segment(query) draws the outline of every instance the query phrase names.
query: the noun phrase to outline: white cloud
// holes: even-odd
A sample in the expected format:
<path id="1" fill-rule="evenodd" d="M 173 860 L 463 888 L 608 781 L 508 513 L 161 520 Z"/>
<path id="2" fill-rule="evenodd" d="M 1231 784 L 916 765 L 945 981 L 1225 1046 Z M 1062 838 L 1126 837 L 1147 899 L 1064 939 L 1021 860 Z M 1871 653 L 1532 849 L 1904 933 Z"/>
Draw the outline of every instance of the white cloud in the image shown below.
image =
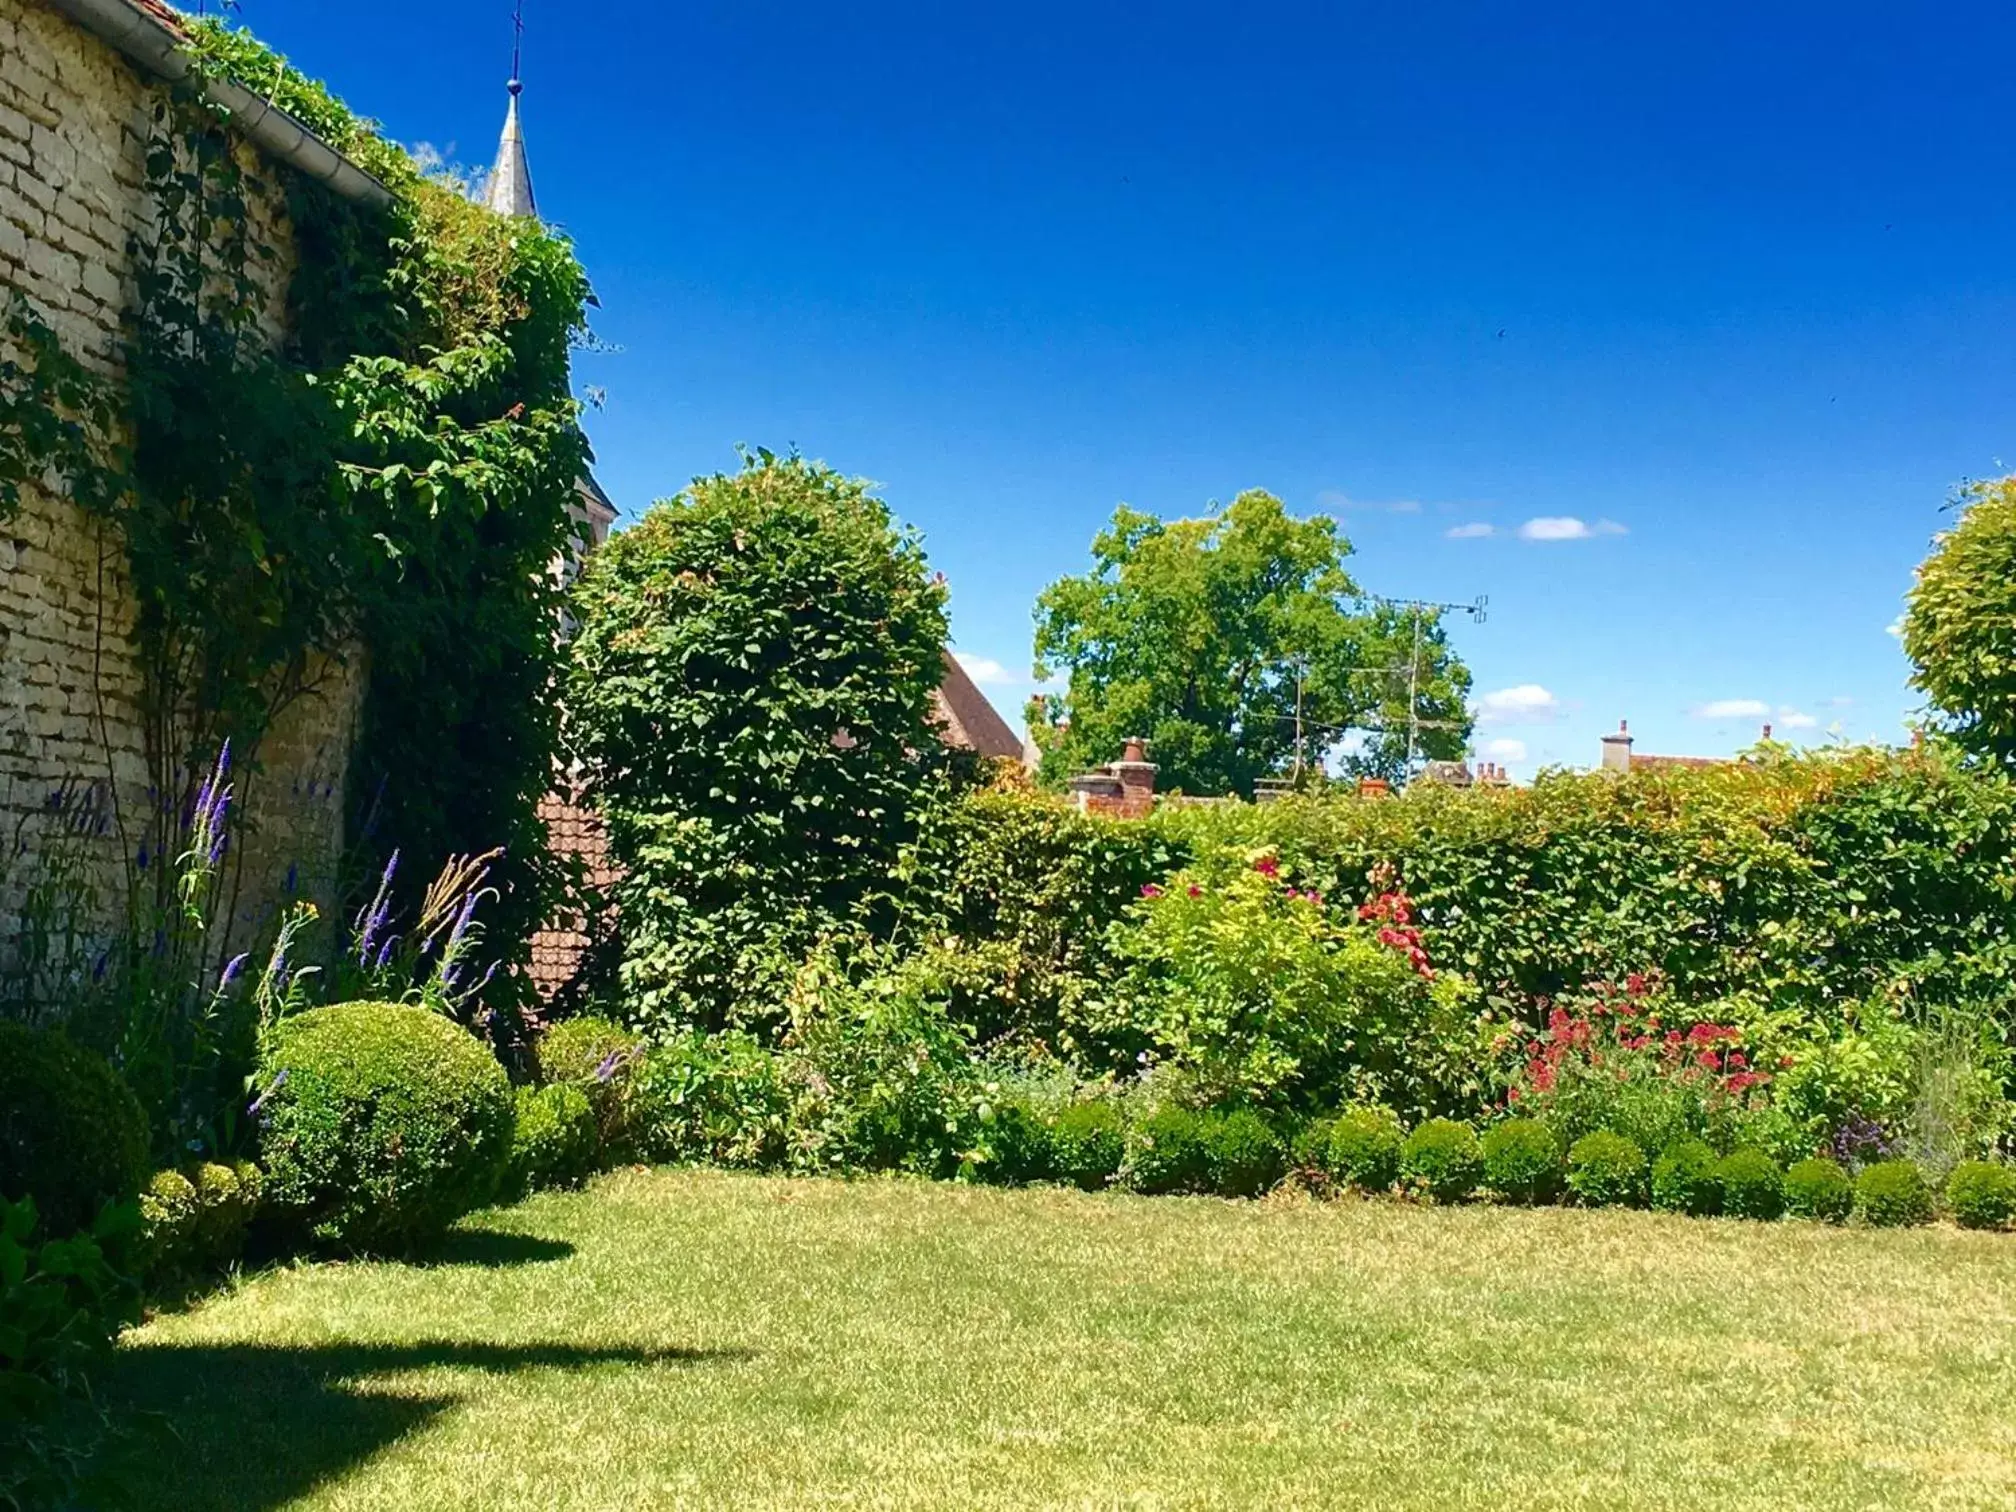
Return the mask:
<path id="1" fill-rule="evenodd" d="M 1454 540 L 1488 538 L 1496 535 L 1497 531 L 1494 525 L 1484 522 L 1474 522 L 1455 526 L 1445 532 L 1446 538 Z"/>
<path id="2" fill-rule="evenodd" d="M 1012 671 L 998 660 L 965 652 L 955 652 L 955 658 L 975 683 L 984 686 L 997 686 L 1027 682 L 1027 678 Z"/>
<path id="3" fill-rule="evenodd" d="M 1820 721 L 1816 716 L 1793 708 L 1780 708 L 1778 722 L 1779 727 L 1786 730 L 1806 730 L 1819 728 Z"/>
<path id="4" fill-rule="evenodd" d="M 1524 762 L 1528 755 L 1528 747 L 1524 741 L 1516 738 L 1500 737 L 1487 742 L 1482 748 L 1481 754 L 1495 761 L 1508 762 Z"/>
<path id="5" fill-rule="evenodd" d="M 1522 540 L 1537 542 L 1572 541 L 1627 534 L 1627 527 L 1608 519 L 1600 519 L 1592 524 L 1575 517 L 1539 517 L 1529 520 L 1519 527 L 1518 533 Z"/>
<path id="6" fill-rule="evenodd" d="M 1538 684 L 1524 684 L 1488 693 L 1478 699 L 1476 711 L 1478 722 L 1487 725 L 1503 725 L 1541 722 L 1553 719 L 1559 714 L 1561 707 L 1557 696 Z"/>
<path id="7" fill-rule="evenodd" d="M 1844 708 L 1852 706 L 1855 701 L 1852 696 L 1842 695 L 1836 695 L 1827 700 L 1828 706 L 1834 708 Z"/>
<path id="8" fill-rule="evenodd" d="M 1712 701 L 1696 708 L 1693 712 L 1696 717 L 1706 719 L 1766 718 L 1772 714 L 1771 706 L 1760 700 L 1736 698 Z"/>
<path id="9" fill-rule="evenodd" d="M 1886 628 L 1886 633 L 1901 640 L 1904 633 L 1905 621 L 1905 615 L 1901 612 Z"/>

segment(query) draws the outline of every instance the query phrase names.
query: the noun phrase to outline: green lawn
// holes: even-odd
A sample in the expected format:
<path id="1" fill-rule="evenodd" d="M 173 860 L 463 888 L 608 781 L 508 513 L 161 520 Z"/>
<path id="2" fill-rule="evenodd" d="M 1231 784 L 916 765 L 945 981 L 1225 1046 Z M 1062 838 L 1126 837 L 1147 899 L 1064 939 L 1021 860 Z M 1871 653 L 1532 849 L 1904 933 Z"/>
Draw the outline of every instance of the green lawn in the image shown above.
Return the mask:
<path id="1" fill-rule="evenodd" d="M 133 1334 L 109 1383 L 115 1402 L 154 1411 L 133 1476 L 145 1508 L 602 1509 L 680 1506 L 1610 1508 L 2009 1507 L 2016 1504 L 2016 1239 L 1940 1230 L 1883 1233 L 1571 1211 L 1127 1198 L 664 1172 L 624 1174 L 471 1221 L 432 1265 L 321 1265 L 280 1272 Z"/>

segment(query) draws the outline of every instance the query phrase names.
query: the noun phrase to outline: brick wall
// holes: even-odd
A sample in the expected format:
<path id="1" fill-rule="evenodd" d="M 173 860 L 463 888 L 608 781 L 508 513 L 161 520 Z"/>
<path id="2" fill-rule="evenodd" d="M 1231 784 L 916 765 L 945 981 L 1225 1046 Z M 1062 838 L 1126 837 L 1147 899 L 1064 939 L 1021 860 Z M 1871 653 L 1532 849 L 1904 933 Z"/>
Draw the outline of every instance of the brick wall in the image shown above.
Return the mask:
<path id="1" fill-rule="evenodd" d="M 101 904 L 100 927 L 111 927 L 150 802 L 140 710 L 140 678 L 129 648 L 133 611 L 122 544 L 62 497 L 30 490 L 20 514 L 0 526 L 0 967 L 15 946 L 21 900 L 49 851 L 49 797 L 66 783 L 96 786 L 103 832 L 71 838 Z M 119 55 L 40 0 L 0 0 L 0 279 L 26 295 L 74 355 L 116 376 L 120 327 L 131 281 L 128 240 L 150 222 L 144 159 L 155 88 Z M 308 896 L 328 895 L 341 845 L 342 780 L 363 682 L 356 665 L 319 667 L 314 689 L 286 711 L 260 753 L 260 771 L 246 774 L 248 832 L 233 865 L 240 936 L 272 916 L 290 879 Z M 267 169 L 268 188 L 254 199 L 259 238 L 282 250 L 282 264 L 269 279 L 268 329 L 278 335 L 285 303 L 285 260 L 292 241 Z"/>

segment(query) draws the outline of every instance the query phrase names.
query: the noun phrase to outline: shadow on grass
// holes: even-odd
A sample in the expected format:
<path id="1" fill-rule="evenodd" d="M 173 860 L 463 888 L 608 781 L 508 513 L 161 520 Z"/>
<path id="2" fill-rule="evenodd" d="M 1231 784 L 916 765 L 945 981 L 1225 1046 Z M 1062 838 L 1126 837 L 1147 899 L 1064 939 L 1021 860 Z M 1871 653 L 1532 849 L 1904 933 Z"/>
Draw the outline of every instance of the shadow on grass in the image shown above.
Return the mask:
<path id="1" fill-rule="evenodd" d="M 573 1245 L 564 1241 L 520 1233 L 482 1229 L 456 1229 L 407 1263 L 423 1268 L 462 1266 L 499 1269 L 525 1265 L 555 1262 L 569 1258 L 577 1252 Z"/>
<path id="2" fill-rule="evenodd" d="M 749 1359 L 749 1351 L 575 1347 L 561 1344 L 514 1346 L 439 1341 L 397 1345 L 139 1347 L 121 1350 L 103 1376 L 101 1398 L 129 1429 L 110 1467 L 136 1507 L 198 1512 L 266 1512 L 286 1505 L 432 1422 L 461 1399 L 453 1392 L 395 1395 L 368 1389 L 369 1377 L 441 1366 L 490 1372 L 706 1366 Z"/>

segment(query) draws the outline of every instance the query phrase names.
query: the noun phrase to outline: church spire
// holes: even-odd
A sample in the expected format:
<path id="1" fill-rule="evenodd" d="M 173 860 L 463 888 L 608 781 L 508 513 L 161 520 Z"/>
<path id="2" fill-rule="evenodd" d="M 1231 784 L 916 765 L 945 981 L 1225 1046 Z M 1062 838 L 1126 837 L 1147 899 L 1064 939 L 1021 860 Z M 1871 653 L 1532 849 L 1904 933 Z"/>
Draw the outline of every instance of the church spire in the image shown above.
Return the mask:
<path id="1" fill-rule="evenodd" d="M 510 99 L 496 161 L 488 181 L 486 203 L 492 211 L 505 216 L 537 216 L 537 210 L 525 151 L 520 115 L 523 0 L 519 0 L 514 16 L 514 38 L 512 74 L 507 87 Z"/>

